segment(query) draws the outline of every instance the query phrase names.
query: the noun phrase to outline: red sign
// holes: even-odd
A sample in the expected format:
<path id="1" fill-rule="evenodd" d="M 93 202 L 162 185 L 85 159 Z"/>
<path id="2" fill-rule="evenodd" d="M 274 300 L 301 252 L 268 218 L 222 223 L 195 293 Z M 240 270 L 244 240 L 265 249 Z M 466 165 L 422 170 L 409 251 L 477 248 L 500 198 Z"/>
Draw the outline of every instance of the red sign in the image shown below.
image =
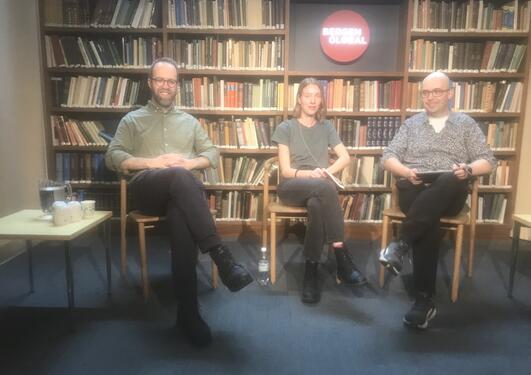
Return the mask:
<path id="1" fill-rule="evenodd" d="M 370 34 L 367 21 L 359 14 L 353 11 L 347 10 L 341 10 L 333 13 L 325 19 L 321 28 L 320 39 L 321 47 L 324 53 L 330 58 L 335 61 L 343 63 L 350 62 L 360 57 L 367 50 L 370 40 Z"/>

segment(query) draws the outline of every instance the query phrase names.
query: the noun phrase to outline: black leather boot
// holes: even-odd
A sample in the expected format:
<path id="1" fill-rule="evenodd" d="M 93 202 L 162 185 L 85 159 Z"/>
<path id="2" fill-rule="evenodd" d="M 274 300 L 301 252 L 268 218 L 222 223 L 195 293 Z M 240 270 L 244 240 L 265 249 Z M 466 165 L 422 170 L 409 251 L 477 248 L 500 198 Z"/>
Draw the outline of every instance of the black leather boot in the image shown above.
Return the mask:
<path id="1" fill-rule="evenodd" d="M 248 285 L 253 281 L 251 274 L 241 265 L 235 262 L 229 250 L 223 244 L 209 251 L 210 256 L 218 267 L 219 275 L 223 283 L 228 287 L 231 292 L 236 292 Z"/>
<path id="2" fill-rule="evenodd" d="M 346 248 L 342 247 L 343 248 L 334 248 L 337 266 L 337 279 L 341 282 L 348 284 L 355 285 L 363 285 L 367 283 L 367 280 L 357 268 L 354 264 Z"/>
<path id="3" fill-rule="evenodd" d="M 319 286 L 318 273 L 318 262 L 314 261 L 307 260 L 305 264 L 305 269 L 302 294 L 301 298 L 302 302 L 310 304 L 314 304 L 319 302 L 321 295 Z"/>
<path id="4" fill-rule="evenodd" d="M 203 319 L 200 314 L 197 301 L 192 302 L 179 302 L 177 312 L 177 326 L 184 335 L 190 344 L 196 347 L 205 347 L 211 344 L 212 340 L 211 330 L 208 325 Z"/>

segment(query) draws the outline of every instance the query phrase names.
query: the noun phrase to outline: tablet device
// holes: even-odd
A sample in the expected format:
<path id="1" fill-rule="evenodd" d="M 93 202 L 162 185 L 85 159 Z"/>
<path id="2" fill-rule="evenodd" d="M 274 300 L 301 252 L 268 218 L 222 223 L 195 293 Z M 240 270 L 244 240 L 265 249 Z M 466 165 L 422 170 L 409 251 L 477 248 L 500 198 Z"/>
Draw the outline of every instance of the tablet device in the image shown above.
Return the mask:
<path id="1" fill-rule="evenodd" d="M 453 173 L 453 170 L 437 170 L 433 171 L 429 171 L 417 172 L 416 174 L 419 179 L 426 183 L 429 183 L 434 181 L 441 175 L 447 173 Z"/>

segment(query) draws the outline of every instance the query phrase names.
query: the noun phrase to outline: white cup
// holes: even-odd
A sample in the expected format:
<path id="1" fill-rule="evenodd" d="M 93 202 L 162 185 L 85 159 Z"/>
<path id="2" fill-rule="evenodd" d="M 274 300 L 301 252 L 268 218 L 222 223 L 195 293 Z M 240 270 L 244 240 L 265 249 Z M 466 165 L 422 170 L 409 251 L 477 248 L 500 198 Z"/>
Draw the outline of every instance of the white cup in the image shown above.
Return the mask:
<path id="1" fill-rule="evenodd" d="M 71 222 L 71 218 L 70 211 L 67 205 L 64 201 L 55 201 L 52 206 L 53 221 L 56 226 L 61 226 L 67 224 Z"/>
<path id="2" fill-rule="evenodd" d="M 83 212 L 83 218 L 85 219 L 93 217 L 95 212 L 95 200 L 84 200 L 82 201 L 81 202 L 81 208 Z"/>
<path id="3" fill-rule="evenodd" d="M 81 220 L 83 216 L 81 205 L 78 201 L 69 201 L 67 205 L 70 212 L 71 222 L 76 222 Z"/>

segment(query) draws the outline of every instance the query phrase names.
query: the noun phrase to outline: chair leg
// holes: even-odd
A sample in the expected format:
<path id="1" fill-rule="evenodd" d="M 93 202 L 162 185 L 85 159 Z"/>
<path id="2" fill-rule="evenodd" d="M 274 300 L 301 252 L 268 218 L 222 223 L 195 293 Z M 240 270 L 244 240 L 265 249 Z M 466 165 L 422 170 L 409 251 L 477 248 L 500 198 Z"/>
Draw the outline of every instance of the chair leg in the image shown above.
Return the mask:
<path id="1" fill-rule="evenodd" d="M 455 303 L 457 301 L 460 281 L 460 274 L 462 251 L 463 243 L 463 239 L 464 225 L 458 225 L 457 230 L 455 242 L 455 250 L 453 272 L 452 278 L 451 293 L 451 301 Z"/>
<path id="2" fill-rule="evenodd" d="M 467 275 L 468 277 L 472 277 L 473 266 L 475 251 L 475 230 L 476 228 L 474 223 L 470 227 L 470 234 L 469 245 L 468 258 L 467 271 Z"/>
<path id="3" fill-rule="evenodd" d="M 147 269 L 146 243 L 145 242 L 145 227 L 143 223 L 138 223 L 139 248 L 140 255 L 141 269 L 141 279 L 143 295 L 145 300 L 147 300 L 149 296 L 149 285 Z"/>
<path id="4" fill-rule="evenodd" d="M 270 274 L 271 284 L 275 284 L 276 280 L 276 214 L 271 212 L 270 217 L 270 235 L 271 239 L 270 244 L 271 242 L 270 249 Z"/>
<path id="5" fill-rule="evenodd" d="M 126 245 L 127 247 L 126 240 L 126 219 L 122 219 L 120 223 L 120 268 L 122 276 L 125 276 L 126 272 L 126 252 L 127 250 Z"/>
<path id="6" fill-rule="evenodd" d="M 211 271 L 211 284 L 213 289 L 215 289 L 217 288 L 218 272 L 216 264 L 212 260 Z"/>
<path id="7" fill-rule="evenodd" d="M 386 247 L 388 243 L 389 239 L 388 240 L 389 234 L 389 217 L 384 215 L 383 217 L 382 228 L 382 234 L 381 247 L 380 251 Z M 380 287 L 384 287 L 385 275 L 385 268 L 380 263 L 379 270 L 379 281 Z"/>

